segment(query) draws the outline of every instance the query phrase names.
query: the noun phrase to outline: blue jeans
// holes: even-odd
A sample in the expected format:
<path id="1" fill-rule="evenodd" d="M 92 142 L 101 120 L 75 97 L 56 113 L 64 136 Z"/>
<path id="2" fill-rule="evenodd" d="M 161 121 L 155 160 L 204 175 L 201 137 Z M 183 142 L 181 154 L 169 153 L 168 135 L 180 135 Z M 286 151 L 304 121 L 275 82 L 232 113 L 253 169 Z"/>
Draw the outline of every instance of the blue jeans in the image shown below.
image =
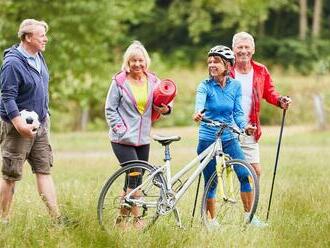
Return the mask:
<path id="1" fill-rule="evenodd" d="M 233 139 L 222 142 L 223 150 L 225 153 L 230 155 L 234 159 L 238 159 L 245 160 L 244 154 L 241 148 L 237 139 Z M 236 173 L 241 184 L 240 188 L 241 192 L 251 192 L 251 186 L 248 179 L 249 173 L 246 169 L 239 166 L 234 165 L 234 169 Z M 203 172 L 205 186 L 214 172 L 216 171 L 216 160 L 214 157 L 208 164 L 204 169 Z M 205 149 L 211 145 L 214 141 L 199 140 L 197 151 L 198 154 L 202 153 Z M 213 184 L 208 193 L 208 198 L 215 198 L 217 182 Z"/>

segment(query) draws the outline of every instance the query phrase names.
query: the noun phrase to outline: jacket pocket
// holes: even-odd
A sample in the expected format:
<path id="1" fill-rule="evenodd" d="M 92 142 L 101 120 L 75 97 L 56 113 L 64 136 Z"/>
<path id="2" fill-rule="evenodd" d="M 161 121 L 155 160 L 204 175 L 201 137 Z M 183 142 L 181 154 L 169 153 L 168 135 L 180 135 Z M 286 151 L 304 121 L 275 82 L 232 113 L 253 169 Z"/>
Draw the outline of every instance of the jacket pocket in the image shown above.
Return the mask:
<path id="1" fill-rule="evenodd" d="M 112 129 L 113 132 L 116 137 L 119 138 L 123 136 L 127 131 L 127 129 L 125 125 L 123 124 L 116 124 Z"/>

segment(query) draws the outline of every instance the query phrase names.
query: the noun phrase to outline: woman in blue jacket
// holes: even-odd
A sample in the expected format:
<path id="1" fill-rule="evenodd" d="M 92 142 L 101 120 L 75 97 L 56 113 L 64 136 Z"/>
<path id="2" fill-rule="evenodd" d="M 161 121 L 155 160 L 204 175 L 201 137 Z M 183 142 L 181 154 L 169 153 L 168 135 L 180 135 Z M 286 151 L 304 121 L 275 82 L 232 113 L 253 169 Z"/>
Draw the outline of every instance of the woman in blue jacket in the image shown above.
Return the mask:
<path id="1" fill-rule="evenodd" d="M 242 95 L 240 82 L 231 78 L 228 76 L 229 66 L 234 64 L 234 54 L 228 47 L 222 46 L 216 46 L 209 50 L 207 64 L 208 62 L 209 77 L 201 82 L 197 89 L 195 108 L 195 113 L 192 119 L 197 122 L 202 120 L 203 116 L 210 119 L 224 122 L 233 126 L 236 124 L 240 129 L 244 129 L 248 134 L 252 134 L 255 128 L 247 123 L 245 119 L 241 104 L 241 99 Z M 221 137 L 224 152 L 228 154 L 235 159 L 245 159 L 237 138 L 229 130 L 225 130 Z M 199 141 L 197 149 L 198 154 L 202 153 L 205 149 L 215 141 L 215 136 L 217 128 L 209 126 L 201 121 L 199 129 Z M 209 192 L 207 203 L 207 208 L 211 218 L 210 225 L 217 226 L 220 224 L 216 221 L 215 210 L 215 189 Z M 203 172 L 205 185 L 215 170 L 216 162 L 214 158 L 206 167 Z M 249 211 L 245 198 L 248 197 L 248 191 L 242 184 L 242 199 L 247 212 Z"/>

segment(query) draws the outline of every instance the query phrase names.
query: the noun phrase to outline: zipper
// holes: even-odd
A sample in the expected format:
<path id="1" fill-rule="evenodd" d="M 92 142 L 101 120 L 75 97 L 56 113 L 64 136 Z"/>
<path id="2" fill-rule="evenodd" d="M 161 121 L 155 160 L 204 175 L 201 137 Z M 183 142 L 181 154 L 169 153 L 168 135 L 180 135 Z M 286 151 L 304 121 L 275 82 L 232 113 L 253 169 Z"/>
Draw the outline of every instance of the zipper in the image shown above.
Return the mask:
<path id="1" fill-rule="evenodd" d="M 141 115 L 140 117 L 140 121 L 139 130 L 138 141 L 138 145 L 141 143 L 140 138 L 141 140 L 141 136 L 142 124 L 142 119 L 143 119 Z"/>

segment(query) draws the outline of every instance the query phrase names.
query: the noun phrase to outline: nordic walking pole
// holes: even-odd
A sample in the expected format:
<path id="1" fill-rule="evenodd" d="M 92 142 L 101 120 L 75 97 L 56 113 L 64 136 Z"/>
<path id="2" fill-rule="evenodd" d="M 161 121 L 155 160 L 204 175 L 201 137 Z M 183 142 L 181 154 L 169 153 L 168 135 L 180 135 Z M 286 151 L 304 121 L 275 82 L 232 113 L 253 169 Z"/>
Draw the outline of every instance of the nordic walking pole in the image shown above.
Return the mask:
<path id="1" fill-rule="evenodd" d="M 286 113 L 286 109 L 283 109 L 282 121 L 281 126 L 280 132 L 278 145 L 277 148 L 276 158 L 275 163 L 273 176 L 271 189 L 269 201 L 268 206 L 266 221 L 268 221 L 270 209 L 272 197 L 273 190 L 275 178 L 277 169 L 278 161 L 280 150 L 282 136 L 284 125 L 285 117 Z"/>
<path id="2" fill-rule="evenodd" d="M 201 174 L 200 172 L 197 186 L 195 199 L 194 204 L 192 215 L 191 226 L 192 226 L 195 213 L 197 201 L 198 196 L 199 192 L 200 183 L 201 179 Z"/>
<path id="3" fill-rule="evenodd" d="M 194 204 L 192 215 L 191 224 L 192 227 L 194 216 L 195 216 L 195 212 L 196 208 L 197 200 L 199 192 L 200 183 L 201 179 L 201 172 L 199 175 L 198 184 L 197 186 L 195 199 Z M 206 109 L 202 109 L 204 110 L 201 110 L 201 114 L 205 113 Z"/>

